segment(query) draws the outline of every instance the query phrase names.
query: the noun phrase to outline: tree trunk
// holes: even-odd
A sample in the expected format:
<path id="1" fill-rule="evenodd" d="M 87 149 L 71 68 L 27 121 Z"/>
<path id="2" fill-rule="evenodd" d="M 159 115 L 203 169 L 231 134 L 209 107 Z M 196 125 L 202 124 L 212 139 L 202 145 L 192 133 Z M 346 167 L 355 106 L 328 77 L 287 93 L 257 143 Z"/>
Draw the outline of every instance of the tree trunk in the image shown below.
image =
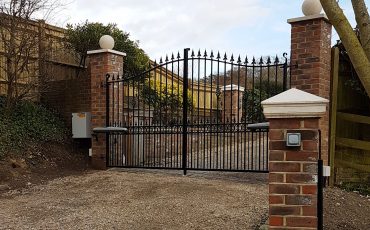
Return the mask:
<path id="1" fill-rule="evenodd" d="M 320 0 L 324 10 L 337 32 L 343 44 L 346 49 L 349 56 L 358 76 L 364 87 L 366 92 L 370 97 L 370 63 L 365 52 L 352 27 L 348 21 L 342 10 L 339 6 L 336 0 Z"/>

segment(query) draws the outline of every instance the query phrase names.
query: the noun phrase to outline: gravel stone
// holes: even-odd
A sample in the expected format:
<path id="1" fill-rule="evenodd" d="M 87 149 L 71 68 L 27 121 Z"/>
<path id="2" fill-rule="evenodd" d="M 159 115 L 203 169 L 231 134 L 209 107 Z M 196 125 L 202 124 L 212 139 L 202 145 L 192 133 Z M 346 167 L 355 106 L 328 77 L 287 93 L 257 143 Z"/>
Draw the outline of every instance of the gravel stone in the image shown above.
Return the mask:
<path id="1" fill-rule="evenodd" d="M 268 197 L 267 174 L 247 173 L 189 172 L 188 176 L 182 176 L 182 171 L 136 170 L 110 170 L 108 171 L 95 171 L 78 176 L 71 176 L 53 180 L 44 185 L 36 185 L 20 191 L 10 191 L 0 196 L 0 229 L 253 229 L 268 211 Z"/>

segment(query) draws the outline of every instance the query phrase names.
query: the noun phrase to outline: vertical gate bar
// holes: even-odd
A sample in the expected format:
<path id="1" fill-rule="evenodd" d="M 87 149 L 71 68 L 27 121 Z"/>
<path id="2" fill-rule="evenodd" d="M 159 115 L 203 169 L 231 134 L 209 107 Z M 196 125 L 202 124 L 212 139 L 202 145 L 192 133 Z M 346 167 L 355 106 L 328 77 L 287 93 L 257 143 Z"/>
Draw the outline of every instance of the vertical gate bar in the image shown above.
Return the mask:
<path id="1" fill-rule="evenodd" d="M 219 132 L 220 132 L 219 127 L 219 114 L 219 105 L 220 99 L 219 101 L 220 91 L 220 84 L 219 80 L 220 74 L 220 64 L 219 57 L 220 59 L 219 52 L 218 51 L 217 58 L 217 75 L 216 86 L 217 84 L 216 93 L 217 106 L 216 115 L 216 168 L 219 169 Z"/>
<path id="2" fill-rule="evenodd" d="M 120 96 L 119 98 L 120 92 L 120 88 L 119 73 L 117 79 L 118 80 L 117 83 L 117 119 L 116 117 L 117 122 L 117 126 L 121 127 L 120 126 L 120 119 L 119 115 L 120 107 Z"/>
<path id="3" fill-rule="evenodd" d="M 168 109 L 169 105 L 168 100 L 168 90 L 169 92 L 168 85 L 168 58 L 166 55 L 165 64 L 166 62 L 165 69 L 165 92 L 164 90 L 165 96 L 165 116 L 164 135 L 164 145 L 165 165 L 166 169 L 169 163 L 167 158 L 169 158 L 167 152 L 168 145 L 167 147 L 167 145 L 169 141 L 168 139 L 169 133 L 168 135 L 169 124 Z"/>
<path id="4" fill-rule="evenodd" d="M 159 106 L 154 103 L 153 107 L 153 111 L 151 120 L 150 124 L 151 128 L 150 130 L 153 130 L 153 153 L 154 158 L 153 165 L 151 166 L 156 167 L 157 163 L 157 119 L 157 113 L 156 115 L 157 111 L 158 113 L 157 108 Z M 153 71 L 154 78 L 153 79 L 153 88 L 156 92 L 157 89 L 156 84 L 157 78 L 156 74 L 156 70 L 155 69 L 149 71 L 149 89 L 151 89 L 151 80 L 150 82 L 151 75 L 151 71 Z M 155 60 L 154 66 L 156 69 L 156 62 Z"/>
<path id="5" fill-rule="evenodd" d="M 121 119 L 120 115 L 120 111 L 123 109 L 120 106 L 120 93 L 122 90 L 121 88 L 120 90 L 121 79 L 118 73 L 118 78 L 119 80 L 117 84 L 118 84 L 117 91 L 117 95 L 118 107 L 117 114 L 118 126 L 121 127 L 122 127 Z M 123 153 L 121 149 L 120 142 L 121 144 L 121 134 L 117 135 L 117 137 L 118 140 L 117 143 L 118 152 L 120 156 L 120 166 L 122 166 Z"/>
<path id="6" fill-rule="evenodd" d="M 234 145 L 233 141 L 233 137 L 234 133 L 232 131 L 234 126 L 233 111 L 233 74 L 234 76 L 233 69 L 234 68 L 233 61 L 233 53 L 230 58 L 231 65 L 230 74 L 231 95 L 230 98 L 230 112 L 228 113 L 229 119 L 229 128 L 227 132 L 228 132 L 229 140 L 229 167 L 230 171 L 232 169 L 233 157 L 233 145 Z"/>
<path id="7" fill-rule="evenodd" d="M 176 121 L 177 126 L 176 135 L 177 141 L 177 145 L 176 149 L 177 153 L 177 163 L 176 161 L 177 166 L 175 167 L 180 168 L 181 168 L 179 160 L 179 156 L 180 152 L 182 154 L 179 149 L 180 146 L 179 135 L 181 129 L 180 124 L 181 126 L 180 121 L 182 121 L 178 118 L 180 118 L 180 110 L 178 109 L 176 110 L 177 116 L 177 123 Z M 180 76 L 180 55 L 178 52 L 177 59 L 177 76 Z M 180 87 L 177 87 L 177 95 L 178 99 L 177 104 L 178 102 L 178 108 L 181 108 L 180 101 Z M 180 82 L 177 83 L 180 84 Z"/>
<path id="8" fill-rule="evenodd" d="M 253 56 L 252 65 L 252 115 L 253 113 L 252 121 L 253 123 L 256 122 L 255 106 L 255 74 L 256 62 L 254 57 Z M 254 156 L 255 152 L 254 143 L 254 130 L 252 130 L 251 135 L 252 135 L 251 152 L 251 170 L 254 170 Z"/>
<path id="9" fill-rule="evenodd" d="M 190 168 L 193 168 L 193 164 L 194 160 L 193 151 L 194 146 L 193 145 L 193 139 L 194 131 L 193 133 L 194 127 L 194 111 L 195 107 L 194 100 L 194 52 L 192 49 L 191 58 L 191 79 L 191 100 L 192 104 L 191 117 L 191 123 L 190 142 Z"/>
<path id="10" fill-rule="evenodd" d="M 247 151 L 247 141 L 249 141 L 249 136 L 247 128 L 248 116 L 247 111 L 248 104 L 247 97 L 247 91 L 248 73 L 248 60 L 247 56 L 246 56 L 244 64 L 245 64 L 245 76 L 244 83 L 243 102 L 243 110 L 244 122 L 243 126 L 244 140 L 244 151 L 243 155 L 244 159 L 244 170 L 246 170 L 247 156 L 246 156 L 249 151 L 248 149 Z"/>
<path id="11" fill-rule="evenodd" d="M 240 109 L 243 109 L 239 107 L 241 106 L 240 99 L 240 64 L 241 60 L 240 59 L 240 55 L 238 58 L 237 64 L 238 62 L 238 89 L 237 94 L 238 92 L 237 103 L 237 127 L 236 125 L 237 131 L 237 148 L 236 152 L 237 156 L 237 165 L 236 169 L 239 170 L 239 143 L 240 119 Z"/>
<path id="12" fill-rule="evenodd" d="M 256 122 L 255 121 L 255 104 L 254 99 L 255 101 L 255 94 L 254 96 L 255 90 L 255 67 L 256 61 L 255 63 L 255 59 L 253 56 L 252 63 L 252 87 L 251 85 L 252 89 L 252 96 L 251 94 L 252 98 L 252 104 L 251 102 L 252 106 L 250 107 L 252 107 L 250 111 L 252 112 L 252 123 Z"/>
<path id="13" fill-rule="evenodd" d="M 222 93 L 223 99 L 223 112 L 222 121 L 223 125 L 222 129 L 223 135 L 222 140 L 223 138 L 223 152 L 222 150 L 223 158 L 223 165 L 222 169 L 225 170 L 225 159 L 227 159 L 227 157 L 225 156 L 227 153 L 227 151 L 225 151 L 227 147 L 227 144 L 226 125 L 227 120 L 226 117 L 226 102 L 225 91 L 226 81 L 227 63 L 227 57 L 225 52 L 224 61 L 224 70 L 223 83 L 224 83 L 222 87 L 223 87 Z M 226 145 L 225 143 L 226 140 Z"/>
<path id="14" fill-rule="evenodd" d="M 127 120 L 126 118 L 128 127 L 130 127 L 129 131 L 127 135 L 127 149 L 126 147 L 127 153 L 127 161 L 126 159 L 127 166 L 132 166 L 132 151 L 131 142 L 131 138 L 133 134 L 133 130 L 131 122 L 131 118 L 130 113 L 131 115 L 130 106 L 130 82 L 129 80 L 125 80 L 127 81 Z"/>
<path id="15" fill-rule="evenodd" d="M 142 166 L 144 167 L 149 164 L 147 164 L 148 157 L 148 153 L 146 151 L 146 140 L 148 133 L 146 129 L 147 126 L 146 121 L 147 112 L 148 110 L 147 105 L 143 99 L 141 97 L 144 90 L 145 82 L 146 78 L 146 74 L 143 74 L 141 75 L 142 79 L 140 82 L 138 92 L 138 99 L 139 103 L 140 101 L 142 102 L 141 117 L 141 122 L 142 136 L 142 140 L 141 145 L 143 156 L 143 162 Z"/>
<path id="16" fill-rule="evenodd" d="M 283 91 L 286 91 L 287 89 L 287 74 L 288 76 L 287 72 L 288 64 L 287 54 L 285 52 L 283 55 L 285 59 L 285 61 L 283 67 Z"/>
<path id="17" fill-rule="evenodd" d="M 200 133 L 199 128 L 200 130 L 200 122 L 201 124 L 200 115 L 200 58 L 201 54 L 200 53 L 200 49 L 197 56 L 197 71 L 198 69 L 197 78 L 198 78 L 197 81 L 197 118 L 197 139 L 199 140 Z M 199 169 L 199 157 L 200 149 L 200 141 L 197 141 L 197 153 L 196 151 L 197 157 L 197 164 L 196 168 Z"/>
<path id="18" fill-rule="evenodd" d="M 206 106 L 207 101 L 206 86 L 207 85 L 206 78 L 206 66 L 207 62 L 206 57 L 207 55 L 205 50 L 204 57 L 204 76 L 203 83 L 204 81 L 203 104 L 203 120 L 204 118 L 203 127 L 203 165 L 203 169 L 206 169 L 207 156 L 206 151 L 207 144 L 206 137 L 207 139 L 206 129 L 207 125 Z"/>
<path id="19" fill-rule="evenodd" d="M 270 67 L 271 61 L 270 57 L 268 57 L 267 62 L 267 98 L 270 98 L 271 97 L 270 88 Z"/>
<path id="20" fill-rule="evenodd" d="M 210 169 L 212 169 L 212 152 L 213 147 L 212 146 L 213 130 L 214 126 L 213 117 L 213 51 L 211 51 L 211 55 L 210 56 L 211 60 L 210 77 L 210 103 L 209 122 L 209 130 L 210 148 L 209 147 L 210 160 L 209 158 Z"/>
<path id="21" fill-rule="evenodd" d="M 274 95 L 278 94 L 278 86 L 277 88 L 278 80 L 278 72 L 279 60 L 277 56 L 276 56 L 274 64 L 275 68 L 275 82 L 274 93 L 273 91 Z"/>
<path id="22" fill-rule="evenodd" d="M 187 126 L 187 122 L 188 102 L 188 57 L 189 48 L 185 48 L 184 51 L 184 68 L 183 95 L 183 120 L 182 118 L 183 124 L 182 123 L 183 129 L 183 144 L 182 148 L 183 160 L 183 174 L 186 175 L 187 171 L 187 131 L 188 133 Z"/>
<path id="23" fill-rule="evenodd" d="M 254 170 L 254 152 L 255 154 L 254 139 L 255 132 L 253 129 L 251 132 L 252 139 L 251 142 L 251 165 L 250 170 Z"/>
<path id="24" fill-rule="evenodd" d="M 266 163 L 266 156 L 268 153 L 268 147 L 267 149 L 268 143 L 268 131 L 265 131 L 264 134 L 264 142 L 265 144 L 263 158 L 263 170 L 266 171 L 267 164 Z"/>
<path id="25" fill-rule="evenodd" d="M 111 112 L 112 116 L 111 122 L 112 126 L 115 126 L 115 86 L 116 82 L 115 84 L 115 78 L 113 74 L 112 81 L 112 114 Z"/>
<path id="26" fill-rule="evenodd" d="M 177 152 L 173 149 L 174 143 L 174 136 L 173 132 L 175 128 L 175 125 L 178 123 L 174 121 L 174 119 L 175 115 L 173 109 L 171 109 L 171 167 L 175 167 L 173 165 L 174 163 L 173 154 Z M 174 59 L 174 55 L 172 53 L 171 60 L 171 77 L 172 85 L 171 94 L 171 98 L 174 97 L 174 71 L 174 67 L 173 63 Z M 177 136 L 177 133 L 176 134 Z"/>
<path id="27" fill-rule="evenodd" d="M 125 106 L 125 93 L 127 92 L 127 88 L 126 88 L 124 76 L 122 74 L 122 88 L 123 92 L 122 93 L 122 117 L 123 125 L 126 126 L 127 126 L 126 120 L 127 122 L 127 116 L 125 116 L 125 111 L 127 111 L 127 109 Z M 122 151 L 125 156 L 125 158 L 123 164 L 125 166 L 127 166 L 127 156 L 128 158 L 127 149 L 127 138 L 128 134 L 123 134 L 121 145 L 122 145 Z"/>
<path id="28" fill-rule="evenodd" d="M 134 166 L 137 167 L 139 166 L 139 150 L 137 144 L 139 141 L 139 129 L 137 124 L 138 118 L 137 112 L 135 117 L 136 108 L 136 104 L 135 91 L 136 93 L 135 84 L 135 83 L 136 78 L 132 83 L 133 91 L 132 91 L 133 109 L 133 118 L 134 136 L 134 144 L 133 142 L 134 150 L 134 155 L 135 157 L 134 162 Z"/>
<path id="29" fill-rule="evenodd" d="M 269 129 L 267 129 L 267 133 L 266 133 L 267 135 L 266 140 L 267 144 L 266 149 L 266 162 L 265 160 L 266 164 L 266 171 L 269 171 L 269 166 L 268 161 L 269 163 L 269 151 L 268 153 L 269 149 L 269 142 L 268 138 L 269 134 Z"/>
<path id="30" fill-rule="evenodd" d="M 106 127 L 110 126 L 109 125 L 109 119 L 110 113 L 109 115 L 110 108 L 109 104 L 110 100 L 109 95 L 109 81 L 110 75 L 108 74 L 107 73 L 105 81 L 106 93 Z M 109 148 L 109 135 L 110 134 L 106 133 L 106 166 L 109 167 L 109 162 L 110 156 L 109 158 L 110 153 Z"/>
<path id="31" fill-rule="evenodd" d="M 258 144 L 259 142 L 258 149 L 258 170 L 261 170 L 261 154 L 263 154 L 261 151 L 263 146 L 261 146 L 261 132 L 264 130 L 259 130 L 258 137 Z"/>
<path id="32" fill-rule="evenodd" d="M 141 106 L 142 106 L 142 110 L 140 107 L 140 97 L 142 90 L 143 84 L 145 84 L 145 75 L 141 75 L 142 79 L 142 83 L 139 79 L 138 84 L 137 98 L 138 102 L 138 111 L 140 118 L 139 117 L 141 136 L 141 143 L 142 161 L 142 167 L 145 167 L 145 160 L 146 162 L 145 155 L 145 144 L 144 146 L 145 140 L 145 133 L 146 135 L 145 128 L 145 120 L 146 106 L 144 100 L 143 102 Z M 140 113 L 141 110 L 141 115 Z M 139 144 L 140 146 L 140 143 Z"/>
<path id="33" fill-rule="evenodd" d="M 261 105 L 260 105 L 262 101 L 262 90 L 264 90 L 262 85 L 263 71 L 263 58 L 261 57 L 259 65 L 260 65 L 259 87 L 259 96 L 258 107 L 258 111 L 257 109 L 259 116 L 258 114 L 259 119 L 258 117 L 258 122 L 262 122 L 262 113 L 263 113 Z"/>
<path id="34" fill-rule="evenodd" d="M 162 124 L 163 120 L 162 107 L 161 98 L 160 100 L 159 109 L 159 116 L 158 114 L 159 122 L 159 141 L 158 145 L 159 149 L 159 166 L 161 167 L 163 159 L 162 158 L 163 154 L 162 145 L 163 144 L 162 139 L 162 131 L 163 129 Z M 162 97 L 162 68 L 159 68 L 159 92 L 160 98 Z M 161 57 L 159 63 L 160 65 L 163 64 L 162 59 Z"/>
<path id="35" fill-rule="evenodd" d="M 138 90 L 138 81 L 136 85 L 134 80 L 133 85 L 134 89 L 133 90 L 134 106 L 134 118 L 135 116 L 135 110 L 136 112 L 136 120 L 134 124 L 136 131 L 136 152 L 136 167 L 140 167 L 140 142 L 140 126 L 139 113 L 138 104 L 137 100 L 136 93 Z"/>
<path id="36" fill-rule="evenodd" d="M 291 66 L 288 66 L 289 70 L 289 88 L 291 88 L 292 84 L 291 83 L 292 79 L 291 76 L 292 75 Z M 297 63 L 296 65 L 298 65 Z"/>
<path id="37" fill-rule="evenodd" d="M 109 91 L 111 103 L 111 108 L 110 115 L 113 116 L 109 118 L 109 126 L 114 126 L 115 124 L 115 111 L 116 113 L 115 104 L 115 89 L 114 91 L 115 85 L 115 78 L 113 74 L 113 80 L 111 84 L 112 85 L 112 89 L 110 93 Z M 115 155 L 116 159 L 118 156 L 116 149 L 115 143 L 114 142 L 115 136 L 112 132 L 112 134 L 109 134 L 110 143 L 111 149 L 110 147 L 111 152 Z"/>

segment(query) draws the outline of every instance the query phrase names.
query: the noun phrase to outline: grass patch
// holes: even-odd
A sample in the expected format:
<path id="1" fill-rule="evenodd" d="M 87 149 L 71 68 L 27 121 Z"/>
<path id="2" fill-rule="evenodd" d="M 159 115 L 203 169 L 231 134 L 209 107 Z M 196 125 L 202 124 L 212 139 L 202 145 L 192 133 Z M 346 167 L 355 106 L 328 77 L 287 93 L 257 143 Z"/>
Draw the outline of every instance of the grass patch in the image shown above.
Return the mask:
<path id="1" fill-rule="evenodd" d="M 1 158 L 8 154 L 13 154 L 20 153 L 29 146 L 33 144 L 45 143 L 50 141 L 63 142 L 66 138 L 66 130 L 65 125 L 61 119 L 53 112 L 41 105 L 30 101 L 23 101 L 17 104 L 11 114 L 11 116 L 6 117 L 4 114 L 4 105 L 5 101 L 4 97 L 0 97 L 0 158 Z"/>

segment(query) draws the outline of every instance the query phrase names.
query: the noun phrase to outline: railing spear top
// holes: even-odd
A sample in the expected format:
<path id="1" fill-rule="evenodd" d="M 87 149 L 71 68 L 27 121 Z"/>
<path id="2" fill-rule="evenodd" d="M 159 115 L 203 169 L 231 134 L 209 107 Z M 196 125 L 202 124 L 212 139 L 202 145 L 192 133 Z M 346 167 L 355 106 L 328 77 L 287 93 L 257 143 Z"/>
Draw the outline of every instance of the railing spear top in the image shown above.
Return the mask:
<path id="1" fill-rule="evenodd" d="M 215 57 L 214 56 L 212 49 L 211 52 L 210 57 L 211 59 Z"/>
<path id="2" fill-rule="evenodd" d="M 171 57 L 172 62 L 175 58 L 174 59 L 174 54 L 172 52 Z"/>
<path id="3" fill-rule="evenodd" d="M 249 63 L 248 58 L 246 55 L 245 59 L 244 64 L 248 64 Z"/>
<path id="4" fill-rule="evenodd" d="M 259 64 L 262 65 L 264 64 L 263 59 L 263 57 L 261 56 Z"/>
<path id="5" fill-rule="evenodd" d="M 181 57 L 179 52 L 178 51 L 177 58 L 178 59 L 182 58 Z"/>
<path id="6" fill-rule="evenodd" d="M 169 61 L 168 56 L 169 55 L 166 55 L 165 62 L 168 62 Z"/>
<path id="7" fill-rule="evenodd" d="M 195 57 L 194 50 L 192 50 L 191 55 L 191 57 Z"/>
<path id="8" fill-rule="evenodd" d="M 270 56 L 268 56 L 267 61 L 268 66 L 270 63 L 271 65 L 271 60 Z"/>
<path id="9" fill-rule="evenodd" d="M 230 62 L 234 62 L 234 57 L 232 53 L 231 57 Z"/>
<path id="10" fill-rule="evenodd" d="M 253 57 L 251 65 L 252 63 L 252 65 L 256 64 L 256 62 L 255 57 Z"/>
<path id="11" fill-rule="evenodd" d="M 278 56 L 276 55 L 274 64 L 279 64 L 280 61 L 279 60 Z"/>
<path id="12" fill-rule="evenodd" d="M 161 56 L 159 63 L 160 64 L 164 63 L 163 62 L 162 58 Z"/>
<path id="13" fill-rule="evenodd" d="M 219 51 L 217 53 L 217 59 L 220 59 L 221 57 Z"/>
<path id="14" fill-rule="evenodd" d="M 226 61 L 228 59 L 227 56 L 226 52 L 225 51 L 224 58 L 223 60 Z"/>
<path id="15" fill-rule="evenodd" d="M 205 50 L 204 55 L 205 59 L 207 56 L 207 51 Z"/>
<path id="16" fill-rule="evenodd" d="M 238 57 L 237 63 L 240 64 L 242 62 L 241 59 L 240 54 Z"/>
<path id="17" fill-rule="evenodd" d="M 201 57 L 201 53 L 199 48 L 198 53 L 197 57 L 199 57 L 197 58 Z"/>

